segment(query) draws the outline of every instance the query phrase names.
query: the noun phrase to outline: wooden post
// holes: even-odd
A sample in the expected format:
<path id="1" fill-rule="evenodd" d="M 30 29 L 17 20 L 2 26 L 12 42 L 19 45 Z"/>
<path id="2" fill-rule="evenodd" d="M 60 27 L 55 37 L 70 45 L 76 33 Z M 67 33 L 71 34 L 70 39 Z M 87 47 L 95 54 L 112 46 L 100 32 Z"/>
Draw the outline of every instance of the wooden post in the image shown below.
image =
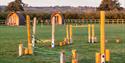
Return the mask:
<path id="1" fill-rule="evenodd" d="M 19 56 L 22 56 L 23 54 L 23 46 L 22 41 L 19 45 Z"/>
<path id="2" fill-rule="evenodd" d="M 100 56 L 101 58 L 100 53 L 96 53 L 96 60 L 95 58 L 96 62 L 96 63 L 100 63 L 100 58 L 101 60 Z"/>
<path id="3" fill-rule="evenodd" d="M 119 20 L 117 20 L 117 24 L 119 24 Z"/>
<path id="4" fill-rule="evenodd" d="M 89 27 L 91 27 L 89 23 L 88 25 L 88 41 L 90 44 L 91 40 L 91 28 Z"/>
<path id="5" fill-rule="evenodd" d="M 60 54 L 60 63 L 66 63 L 66 59 L 65 52 L 63 50 Z"/>
<path id="6" fill-rule="evenodd" d="M 72 44 L 72 25 L 70 25 L 70 44 Z"/>
<path id="7" fill-rule="evenodd" d="M 122 19 L 122 24 L 124 24 L 124 19 Z"/>
<path id="8" fill-rule="evenodd" d="M 77 58 L 77 54 L 76 50 L 72 50 L 72 63 L 78 63 Z"/>
<path id="9" fill-rule="evenodd" d="M 34 48 L 35 44 L 35 39 L 36 27 L 36 17 L 34 17 L 33 22 L 33 30 L 32 41 L 32 45 Z"/>
<path id="10" fill-rule="evenodd" d="M 105 18 L 105 13 L 106 12 L 102 11 L 100 13 L 100 20 L 101 18 L 100 25 L 100 44 L 101 56 L 101 63 L 105 63 L 105 32 L 104 28 Z"/>
<path id="11" fill-rule="evenodd" d="M 27 48 L 24 49 L 24 54 L 27 55 L 29 54 L 29 49 Z"/>
<path id="12" fill-rule="evenodd" d="M 55 46 L 55 42 L 54 44 L 55 40 L 55 18 L 54 16 L 51 20 L 53 21 L 51 21 L 52 23 L 52 42 L 51 47 L 54 48 Z"/>
<path id="13" fill-rule="evenodd" d="M 28 42 L 28 48 L 29 54 L 32 54 L 33 53 L 32 48 L 31 36 L 30 27 L 30 16 L 28 14 L 26 17 L 27 26 L 27 30 Z"/>
<path id="14" fill-rule="evenodd" d="M 34 17 L 33 22 L 33 32 L 34 36 L 36 32 L 36 19 L 37 21 L 36 17 Z"/>
<path id="15" fill-rule="evenodd" d="M 92 43 L 96 42 L 95 41 L 95 33 L 94 28 L 94 24 L 92 24 L 92 36 L 91 40 L 92 38 Z"/>
<path id="16" fill-rule="evenodd" d="M 106 61 L 110 61 L 110 50 L 108 49 L 106 49 Z"/>
<path id="17" fill-rule="evenodd" d="M 68 44 L 70 44 L 69 39 L 69 29 L 67 24 L 66 27 L 66 36 L 67 40 L 66 40 Z"/>
<path id="18" fill-rule="evenodd" d="M 62 46 L 63 44 L 63 42 L 60 42 L 59 45 Z"/>

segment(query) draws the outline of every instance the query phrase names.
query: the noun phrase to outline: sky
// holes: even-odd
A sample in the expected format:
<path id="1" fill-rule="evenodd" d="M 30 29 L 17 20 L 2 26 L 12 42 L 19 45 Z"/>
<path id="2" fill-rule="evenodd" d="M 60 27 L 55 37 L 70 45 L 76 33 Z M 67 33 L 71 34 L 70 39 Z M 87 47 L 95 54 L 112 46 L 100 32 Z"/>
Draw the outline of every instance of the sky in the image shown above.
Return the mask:
<path id="1" fill-rule="evenodd" d="M 46 6 L 75 6 L 73 7 L 82 6 L 91 6 L 95 7 L 99 6 L 99 5 L 101 2 L 101 0 L 21 0 L 25 3 L 29 5 L 27 6 L 36 6 L 34 7 L 39 6 L 37 7 Z M 6 5 L 10 2 L 15 0 L 0 0 L 0 5 Z M 119 1 L 121 4 L 121 6 L 125 8 L 125 0 L 119 0 Z"/>

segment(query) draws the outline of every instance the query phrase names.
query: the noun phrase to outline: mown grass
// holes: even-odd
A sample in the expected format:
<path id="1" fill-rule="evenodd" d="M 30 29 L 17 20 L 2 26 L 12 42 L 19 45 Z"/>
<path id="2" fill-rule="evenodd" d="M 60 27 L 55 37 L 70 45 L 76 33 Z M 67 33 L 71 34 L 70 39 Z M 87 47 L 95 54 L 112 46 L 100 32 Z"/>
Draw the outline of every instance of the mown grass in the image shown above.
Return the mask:
<path id="1" fill-rule="evenodd" d="M 78 62 L 81 63 L 95 63 L 95 53 L 100 51 L 100 42 L 99 38 L 100 34 L 99 29 L 99 24 L 96 24 L 95 27 L 95 31 L 98 41 L 98 43 L 92 44 L 88 43 L 87 40 L 87 28 L 73 28 L 73 43 L 74 44 L 61 47 L 57 46 L 54 48 L 50 48 L 51 43 L 41 43 L 37 44 L 36 48 L 35 49 L 36 52 L 32 55 L 28 55 L 20 57 L 18 57 L 18 44 L 21 42 L 19 41 L 23 42 L 24 46 L 27 47 L 27 33 L 26 26 L 13 27 L 5 26 L 0 26 L 0 63 L 59 63 L 60 58 L 59 60 L 60 54 L 59 56 L 60 51 L 65 50 L 66 54 L 67 61 L 65 62 L 70 63 L 71 63 L 71 51 L 72 49 L 76 49 L 77 50 L 78 58 Z M 105 28 L 105 32 L 106 38 L 108 41 L 106 44 L 106 48 L 111 50 L 111 59 L 110 63 L 125 63 L 125 59 L 124 61 L 125 55 L 125 25 L 123 24 L 106 24 Z M 37 29 L 36 34 L 37 39 L 42 40 L 51 39 L 51 25 L 37 25 Z M 58 43 L 63 40 L 66 35 L 65 29 L 65 25 L 57 25 L 56 27 L 56 31 L 55 35 L 56 43 Z M 116 41 L 115 41 L 117 38 L 121 40 L 120 43 L 116 43 Z"/>

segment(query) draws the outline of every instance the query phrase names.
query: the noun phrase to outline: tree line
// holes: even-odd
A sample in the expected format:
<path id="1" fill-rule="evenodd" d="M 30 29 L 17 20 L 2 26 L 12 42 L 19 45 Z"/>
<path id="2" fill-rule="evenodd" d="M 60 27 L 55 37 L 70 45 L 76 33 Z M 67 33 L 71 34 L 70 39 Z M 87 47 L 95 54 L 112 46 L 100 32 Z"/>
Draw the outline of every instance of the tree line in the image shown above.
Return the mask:
<path id="1" fill-rule="evenodd" d="M 79 14 L 70 12 L 67 12 L 62 14 L 64 19 L 99 19 L 100 18 L 100 14 L 98 10 L 97 12 L 92 12 Z M 31 13 L 26 12 L 22 12 L 22 13 L 25 17 L 26 14 L 30 15 L 31 19 L 33 19 L 33 17 L 37 17 L 39 20 L 44 19 L 42 20 L 50 19 L 51 15 L 51 13 L 33 13 L 29 12 Z M 125 15 L 124 11 L 119 12 L 115 12 L 114 10 L 114 12 L 108 11 L 106 13 L 106 19 L 125 19 Z M 0 12 L 0 20 L 5 20 L 6 19 L 9 12 Z"/>
<path id="2" fill-rule="evenodd" d="M 120 7 L 120 2 L 119 4 L 118 0 L 103 0 L 100 5 L 101 6 L 97 7 L 97 11 L 94 12 L 90 11 L 92 12 L 87 12 L 77 13 L 70 11 L 68 11 L 64 13 L 62 13 L 64 19 L 99 19 L 99 15 L 100 17 L 99 12 L 101 10 L 105 10 L 106 12 L 106 18 L 109 19 L 125 19 L 125 12 L 124 14 L 125 10 L 124 11 L 122 7 Z M 23 0 L 16 0 L 11 2 L 10 2 L 6 8 L 6 10 L 4 10 L 8 12 L 1 12 L 0 13 L 0 19 L 6 19 L 7 15 L 10 11 L 17 12 L 15 11 L 19 11 L 25 16 L 27 14 L 31 16 L 31 19 L 33 19 L 33 17 L 37 17 L 39 20 L 44 19 L 42 20 L 49 19 L 50 19 L 51 13 L 37 13 L 29 12 L 25 12 L 23 7 L 28 5 L 26 5 L 26 4 L 21 1 Z"/>

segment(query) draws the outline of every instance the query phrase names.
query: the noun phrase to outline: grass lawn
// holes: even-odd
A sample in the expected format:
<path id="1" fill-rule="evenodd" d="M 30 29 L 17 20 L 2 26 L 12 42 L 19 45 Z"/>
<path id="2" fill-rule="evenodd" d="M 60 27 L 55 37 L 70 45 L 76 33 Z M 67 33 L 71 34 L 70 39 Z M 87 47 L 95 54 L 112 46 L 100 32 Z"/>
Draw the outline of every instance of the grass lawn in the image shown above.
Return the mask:
<path id="1" fill-rule="evenodd" d="M 52 49 L 53 48 L 47 47 L 52 43 L 43 43 L 35 44 L 38 46 L 36 46 L 34 55 L 28 55 L 20 57 L 18 57 L 18 46 L 21 40 L 22 43 L 23 41 L 24 46 L 27 47 L 27 33 L 26 26 L 13 27 L 5 26 L 0 26 L 0 63 L 59 63 L 60 58 L 60 52 L 61 50 L 65 50 L 66 54 L 66 61 L 67 63 L 71 63 L 71 51 L 72 49 L 76 49 L 77 50 L 78 58 L 78 62 L 81 63 L 95 63 L 95 53 L 100 51 L 100 45 L 99 34 L 100 32 L 99 28 L 99 24 L 96 24 L 95 27 L 95 33 L 97 37 L 98 41 L 98 43 L 92 44 L 88 43 L 87 40 L 87 28 L 73 28 L 73 43 L 74 44 L 61 47 L 57 46 L 56 47 Z M 106 39 L 109 41 L 106 44 L 106 48 L 111 50 L 111 61 L 108 63 L 125 63 L 125 28 L 125 24 L 106 24 L 105 27 L 105 31 Z M 51 26 L 49 25 L 37 25 L 37 29 L 36 34 L 37 39 L 42 40 L 51 39 Z M 56 30 L 55 37 L 56 43 L 58 43 L 63 40 L 66 35 L 65 28 L 65 26 L 58 25 L 56 26 Z M 116 43 L 116 40 L 117 38 L 121 40 L 120 43 Z"/>

